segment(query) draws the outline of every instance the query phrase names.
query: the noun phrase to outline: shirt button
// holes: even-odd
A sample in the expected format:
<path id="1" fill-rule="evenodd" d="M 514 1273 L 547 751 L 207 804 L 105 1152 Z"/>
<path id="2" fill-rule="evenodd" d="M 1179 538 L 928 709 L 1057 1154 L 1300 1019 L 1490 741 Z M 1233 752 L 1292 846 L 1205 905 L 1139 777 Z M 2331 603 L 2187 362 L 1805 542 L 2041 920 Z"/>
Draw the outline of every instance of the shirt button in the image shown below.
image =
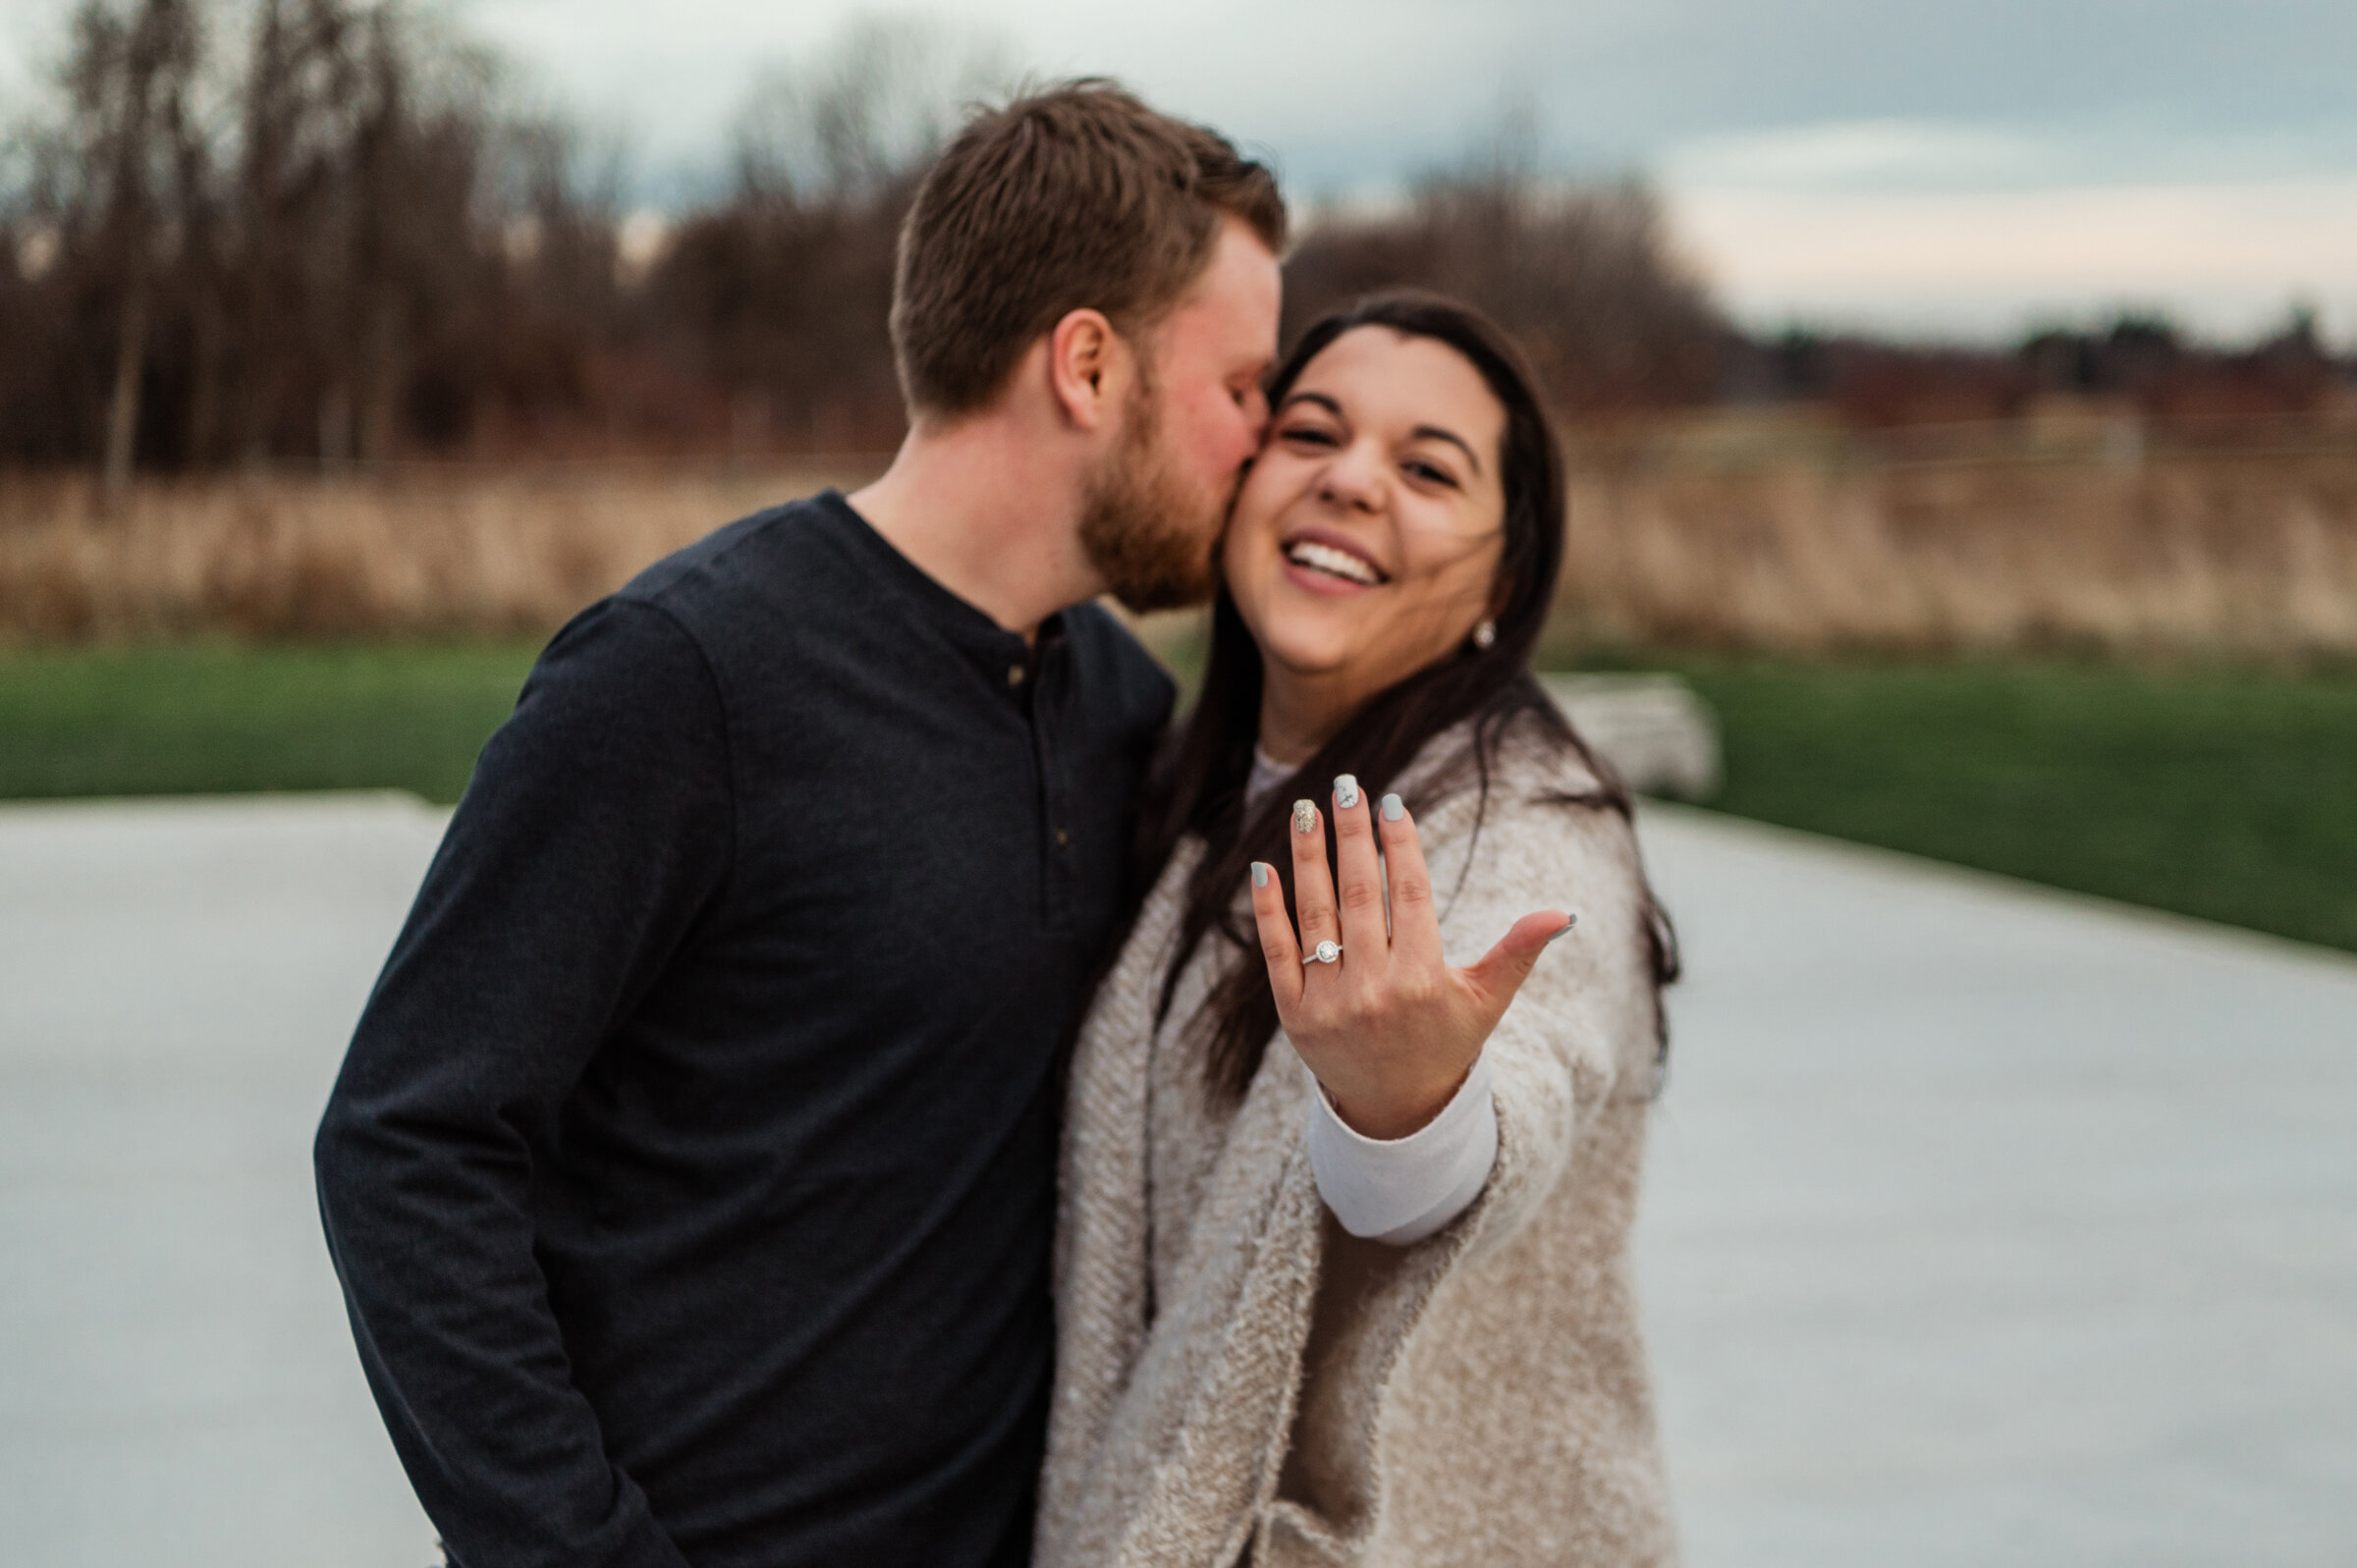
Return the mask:
<path id="1" fill-rule="evenodd" d="M 1069 846 L 1069 832 L 1061 828 L 1056 831 L 1055 837 L 1057 844 L 1061 847 Z"/>
<path id="2" fill-rule="evenodd" d="M 1024 666 L 1018 664 L 1010 667 L 1007 676 L 1008 684 L 1012 687 L 1019 686 L 1024 680 L 1026 672 Z"/>

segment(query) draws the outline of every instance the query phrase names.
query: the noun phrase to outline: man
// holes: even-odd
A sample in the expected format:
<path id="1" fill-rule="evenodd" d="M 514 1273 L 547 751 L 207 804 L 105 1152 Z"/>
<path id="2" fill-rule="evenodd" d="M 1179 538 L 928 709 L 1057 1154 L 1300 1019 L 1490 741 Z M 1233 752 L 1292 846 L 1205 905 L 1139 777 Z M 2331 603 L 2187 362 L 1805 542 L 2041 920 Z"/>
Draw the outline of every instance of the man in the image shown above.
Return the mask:
<path id="1" fill-rule="evenodd" d="M 555 638 L 482 760 L 355 1038 L 315 1151 L 322 1211 L 366 1370 L 408 1473 L 461 1568 L 1017 1564 L 1025 1561 L 1052 1344 L 1046 1268 L 1053 1226 L 1054 1056 L 1120 905 L 1132 787 L 1173 698 L 1169 682 L 1093 598 L 1152 608 L 1201 596 L 1225 504 L 1265 420 L 1258 381 L 1275 349 L 1284 209 L 1271 177 L 1212 133 L 1160 116 L 1110 85 L 1078 82 L 974 119 L 925 179 L 903 234 L 892 327 L 912 431 L 883 479 L 745 518 L 657 566 Z"/>

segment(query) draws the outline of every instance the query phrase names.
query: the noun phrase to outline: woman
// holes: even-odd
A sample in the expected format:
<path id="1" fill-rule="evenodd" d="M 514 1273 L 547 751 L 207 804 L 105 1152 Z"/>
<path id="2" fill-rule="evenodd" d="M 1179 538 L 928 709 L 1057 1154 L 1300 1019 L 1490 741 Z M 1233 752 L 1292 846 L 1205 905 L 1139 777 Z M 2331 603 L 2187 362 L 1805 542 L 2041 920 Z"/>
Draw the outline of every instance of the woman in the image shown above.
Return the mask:
<path id="1" fill-rule="evenodd" d="M 1312 328 L 1271 381 L 1272 432 L 1236 499 L 1202 699 L 1150 788 L 1142 837 L 1151 888 L 1081 1032 L 1071 1067 L 1057 1274 L 1060 1359 L 1037 1543 L 1041 1564 L 1652 1564 L 1675 1555 L 1626 1263 L 1644 1129 L 1663 1041 L 1658 993 L 1675 963 L 1638 864 L 1625 792 L 1587 754 L 1527 672 L 1560 568 L 1562 483 L 1554 440 L 1529 376 L 1500 334 L 1468 309 L 1426 295 L 1370 299 Z"/>

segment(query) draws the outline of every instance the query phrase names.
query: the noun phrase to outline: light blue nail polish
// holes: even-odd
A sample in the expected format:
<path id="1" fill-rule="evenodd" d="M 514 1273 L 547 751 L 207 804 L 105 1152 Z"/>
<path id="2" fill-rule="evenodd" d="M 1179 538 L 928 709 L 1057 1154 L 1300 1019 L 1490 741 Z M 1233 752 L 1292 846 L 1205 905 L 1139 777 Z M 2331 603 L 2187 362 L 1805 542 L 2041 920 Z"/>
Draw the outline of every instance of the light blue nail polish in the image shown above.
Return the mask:
<path id="1" fill-rule="evenodd" d="M 1297 800 L 1293 808 L 1293 824 L 1295 833 L 1308 834 L 1316 828 L 1316 810 L 1312 802 L 1305 800 Z"/>
<path id="2" fill-rule="evenodd" d="M 1268 884 L 1270 867 L 1265 863 L 1255 861 L 1251 865 L 1251 873 L 1252 883 L 1255 888 L 1265 888 Z"/>
<path id="3" fill-rule="evenodd" d="M 1551 944 L 1571 932 L 1577 922 L 1577 916 L 1574 912 L 1568 916 L 1565 925 L 1555 933 L 1551 934 L 1546 943 Z"/>
<path id="4" fill-rule="evenodd" d="M 1388 822 L 1395 822 L 1400 820 L 1404 814 L 1403 804 L 1399 795 L 1396 793 L 1388 793 L 1383 796 L 1380 804 L 1382 819 Z"/>
<path id="5" fill-rule="evenodd" d="M 1354 808 L 1359 802 L 1359 789 L 1355 777 L 1345 773 L 1336 778 L 1334 787 L 1338 806 L 1344 809 Z"/>

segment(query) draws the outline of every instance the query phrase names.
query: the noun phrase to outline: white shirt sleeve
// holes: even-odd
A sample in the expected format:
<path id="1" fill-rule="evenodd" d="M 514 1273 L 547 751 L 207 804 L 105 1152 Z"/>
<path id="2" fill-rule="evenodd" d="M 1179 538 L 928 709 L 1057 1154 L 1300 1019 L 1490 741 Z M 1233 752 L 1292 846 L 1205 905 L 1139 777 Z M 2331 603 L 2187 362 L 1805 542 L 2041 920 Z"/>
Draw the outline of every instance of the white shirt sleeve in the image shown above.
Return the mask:
<path id="1" fill-rule="evenodd" d="M 1319 1085 L 1307 1113 L 1308 1156 L 1321 1197 L 1343 1227 L 1355 1236 L 1401 1247 L 1435 1234 L 1470 1207 L 1487 1182 L 1498 1153 L 1498 1122 L 1486 1054 L 1477 1059 L 1453 1099 L 1426 1126 L 1398 1140 L 1372 1140 L 1346 1126 Z"/>

